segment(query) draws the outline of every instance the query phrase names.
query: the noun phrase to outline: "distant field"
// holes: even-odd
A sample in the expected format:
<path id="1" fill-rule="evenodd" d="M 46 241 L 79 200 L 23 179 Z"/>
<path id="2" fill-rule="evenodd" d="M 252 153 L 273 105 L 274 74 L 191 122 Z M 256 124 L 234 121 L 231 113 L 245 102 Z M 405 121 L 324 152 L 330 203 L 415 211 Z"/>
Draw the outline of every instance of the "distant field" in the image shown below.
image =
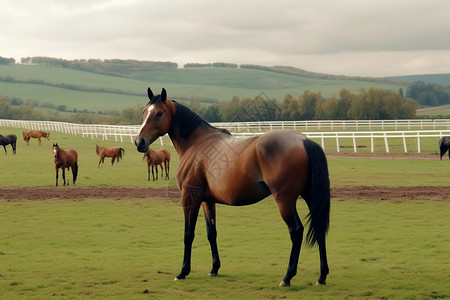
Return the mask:
<path id="1" fill-rule="evenodd" d="M 417 112 L 417 116 L 450 116 L 450 105 L 445 105 L 443 106 L 433 107 L 418 109 Z"/>
<path id="2" fill-rule="evenodd" d="M 51 103 L 55 105 L 66 105 L 68 109 L 100 111 L 109 110 L 119 110 L 125 107 L 134 107 L 146 102 L 146 90 L 149 85 L 155 92 L 159 92 L 163 87 L 167 89 L 169 97 L 175 99 L 199 99 L 203 101 L 230 101 L 233 96 L 243 97 L 255 97 L 264 91 L 269 97 L 281 100 L 288 94 L 298 97 L 306 90 L 321 92 L 323 97 L 338 96 L 338 92 L 344 87 L 357 94 L 361 88 L 373 87 L 392 90 L 396 92 L 401 88 L 406 89 L 406 85 L 350 80 L 322 80 L 258 70 L 234 68 L 201 68 L 179 69 L 170 71 L 138 72 L 131 74 L 129 78 L 110 76 L 70 69 L 41 66 L 19 65 L 0 65 L 0 76 L 12 76 L 18 80 L 39 80 L 50 83 L 65 83 L 85 87 L 116 89 L 140 94 L 143 96 L 133 96 L 111 93 L 82 91 L 72 90 L 45 85 L 4 82 L 0 82 L 0 94 L 25 100 L 33 99 L 43 103 Z"/>

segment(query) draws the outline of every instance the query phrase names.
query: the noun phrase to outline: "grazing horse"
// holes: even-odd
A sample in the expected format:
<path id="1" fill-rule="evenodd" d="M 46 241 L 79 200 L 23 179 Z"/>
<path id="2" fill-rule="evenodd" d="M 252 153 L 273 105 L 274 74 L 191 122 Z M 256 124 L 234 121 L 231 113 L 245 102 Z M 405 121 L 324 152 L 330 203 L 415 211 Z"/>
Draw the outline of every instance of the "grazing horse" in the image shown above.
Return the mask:
<path id="1" fill-rule="evenodd" d="M 450 136 L 444 136 L 439 139 L 440 154 L 440 159 L 442 160 L 443 155 L 449 150 L 449 160 L 450 158 Z"/>
<path id="2" fill-rule="evenodd" d="M 99 159 L 98 167 L 99 167 L 101 163 L 103 167 L 105 157 L 110 157 L 112 158 L 111 162 L 113 167 L 114 163 L 114 162 L 117 158 L 117 165 L 119 161 L 122 158 L 125 151 L 123 148 L 115 147 L 110 147 L 112 148 L 106 147 L 100 147 L 96 144 L 96 154 L 100 156 L 100 161 Z"/>
<path id="3" fill-rule="evenodd" d="M 65 150 L 59 147 L 57 143 L 53 145 L 53 151 L 54 159 L 56 174 L 56 186 L 58 186 L 58 172 L 60 167 L 62 170 L 62 177 L 65 185 L 66 185 L 65 174 L 65 169 L 72 169 L 73 179 L 73 184 L 74 186 L 77 178 L 78 170 L 78 166 L 77 162 L 78 158 L 78 155 L 76 151 L 71 149 Z M 66 183 L 69 185 L 69 182 Z"/>
<path id="4" fill-rule="evenodd" d="M 149 146 L 159 137 L 168 133 L 180 158 L 176 176 L 181 193 L 181 200 L 185 216 L 184 249 L 184 257 L 181 271 L 174 280 L 183 279 L 191 272 L 191 253 L 198 213 L 201 205 L 204 212 L 207 228 L 207 236 L 211 247 L 212 257 L 211 277 L 217 275 L 220 267 L 219 255 L 217 245 L 216 216 L 215 203 L 238 206 L 253 204 L 273 194 L 282 218 L 287 225 L 292 245 L 287 273 L 279 286 L 290 286 L 291 279 L 296 275 L 300 251 L 303 239 L 304 229 L 296 209 L 296 203 L 300 194 L 309 207 L 309 228 L 305 238 L 308 245 L 318 244 L 320 261 L 320 275 L 317 284 L 326 284 L 326 278 L 329 271 L 326 253 L 325 240 L 329 225 L 330 201 L 330 189 L 327 162 L 323 149 L 304 135 L 296 131 L 271 131 L 260 136 L 242 139 L 233 137 L 228 131 L 213 127 L 190 109 L 167 98 L 166 90 L 162 89 L 161 94 L 155 96 L 149 87 L 148 92 L 149 101 L 143 112 L 143 121 L 135 141 L 138 152 L 146 152 Z"/>
<path id="5" fill-rule="evenodd" d="M 23 138 L 27 145 L 29 145 L 30 138 L 37 138 L 38 140 L 39 145 L 41 145 L 41 137 L 46 138 L 48 139 L 46 140 L 50 140 L 50 133 L 48 133 L 41 131 L 23 131 Z"/>
<path id="6" fill-rule="evenodd" d="M 150 168 L 152 169 L 151 170 L 153 181 L 155 181 L 154 168 L 155 166 L 156 172 L 156 180 L 158 180 L 158 164 L 161 168 L 161 173 L 163 176 L 163 166 L 164 164 L 165 176 L 166 174 L 165 179 L 169 179 L 170 152 L 169 151 L 165 149 L 155 150 L 148 148 L 149 149 L 145 152 L 144 157 L 146 160 L 148 168 L 148 181 L 150 181 Z"/>
<path id="7" fill-rule="evenodd" d="M 16 145 L 17 137 L 15 134 L 11 134 L 6 136 L 0 135 L 0 146 L 1 144 L 4 148 L 5 154 L 7 154 L 6 145 L 11 145 L 13 152 L 13 154 L 16 154 Z"/>

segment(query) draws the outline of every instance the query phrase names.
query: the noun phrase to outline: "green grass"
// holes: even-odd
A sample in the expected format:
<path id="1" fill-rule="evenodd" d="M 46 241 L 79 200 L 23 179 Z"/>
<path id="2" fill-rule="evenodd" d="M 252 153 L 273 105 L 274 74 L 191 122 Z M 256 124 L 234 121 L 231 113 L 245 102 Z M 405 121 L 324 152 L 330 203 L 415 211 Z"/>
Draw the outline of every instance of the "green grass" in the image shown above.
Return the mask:
<path id="1" fill-rule="evenodd" d="M 450 248 L 450 211 L 447 203 L 416 201 L 404 203 L 360 201 L 333 201 L 330 232 L 328 238 L 328 253 L 330 268 L 327 287 L 315 286 L 319 268 L 317 248 L 302 248 L 297 276 L 293 279 L 291 288 L 282 289 L 277 286 L 285 274 L 290 248 L 289 235 L 273 200 L 269 198 L 255 205 L 244 207 L 218 206 L 218 241 L 222 264 L 219 277 L 211 278 L 207 275 L 211 266 L 211 257 L 203 222 L 200 216 L 193 248 L 192 272 L 185 281 L 172 281 L 181 267 L 183 243 L 183 224 L 182 209 L 171 201 L 153 200 L 130 200 L 40 201 L 0 202 L 0 293 L 4 299 L 103 299 L 107 298 L 120 299 L 266 299 L 442 299 L 450 297 L 447 285 L 450 279 L 448 255 Z M 306 206 L 301 202 L 299 206 L 300 216 L 306 215 Z"/>
<path id="2" fill-rule="evenodd" d="M 169 97 L 173 99 L 199 99 L 221 101 L 230 101 L 233 96 L 244 97 L 255 97 L 263 91 L 271 97 L 281 100 L 288 94 L 298 97 L 306 90 L 321 92 L 323 97 L 338 96 L 339 91 L 344 87 L 356 94 L 362 88 L 366 89 L 370 87 L 392 90 L 396 92 L 401 88 L 406 89 L 406 85 L 396 84 L 350 80 L 322 80 L 258 70 L 233 68 L 196 68 L 149 72 L 137 72 L 126 78 L 110 76 L 70 69 L 43 66 L 25 65 L 0 65 L 0 75 L 13 77 L 19 80 L 40 80 L 51 83 L 66 83 L 86 87 L 115 89 L 137 93 L 142 93 L 142 97 L 98 92 L 85 92 L 65 89 L 42 85 L 4 82 L 0 82 L 0 90 L 2 95 L 20 98 L 24 100 L 34 99 L 42 103 L 51 103 L 55 105 L 66 105 L 68 109 L 99 111 L 110 110 L 120 110 L 126 107 L 134 107 L 145 104 L 146 89 L 149 85 L 154 89 L 155 93 L 160 91 L 163 87 L 167 89 Z"/>

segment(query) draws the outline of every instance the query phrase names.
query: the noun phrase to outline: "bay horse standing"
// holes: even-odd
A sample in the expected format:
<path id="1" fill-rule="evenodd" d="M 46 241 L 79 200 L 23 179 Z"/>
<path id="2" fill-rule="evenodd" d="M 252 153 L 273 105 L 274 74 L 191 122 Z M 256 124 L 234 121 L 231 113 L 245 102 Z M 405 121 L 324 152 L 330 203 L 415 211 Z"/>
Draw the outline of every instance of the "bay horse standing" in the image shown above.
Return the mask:
<path id="1" fill-rule="evenodd" d="M 23 131 L 23 138 L 27 145 L 29 145 L 30 138 L 37 138 L 38 140 L 39 145 L 41 145 L 41 138 L 47 138 L 47 140 L 50 140 L 50 133 L 48 133 L 41 131 Z"/>
<path id="2" fill-rule="evenodd" d="M 65 185 L 66 185 L 65 173 L 65 169 L 69 170 L 72 169 L 73 181 L 73 185 L 75 185 L 78 173 L 78 155 L 76 151 L 72 149 L 65 150 L 59 147 L 57 143 L 53 145 L 53 151 L 54 159 L 56 174 L 56 186 L 58 186 L 58 172 L 60 167 L 62 170 L 62 177 Z M 68 180 L 67 185 L 70 185 Z"/>
<path id="3" fill-rule="evenodd" d="M 212 254 L 212 263 L 211 276 L 216 276 L 221 265 L 217 245 L 216 216 L 215 203 L 238 206 L 253 204 L 273 194 L 282 218 L 287 225 L 292 244 L 290 257 L 286 275 L 278 286 L 290 286 L 291 279 L 296 275 L 300 251 L 303 239 L 304 228 L 296 209 L 296 203 L 300 194 L 309 207 L 309 228 L 305 238 L 308 245 L 318 244 L 320 261 L 320 274 L 317 284 L 326 284 L 326 278 L 329 271 L 327 260 L 325 241 L 329 225 L 330 203 L 330 188 L 327 161 L 322 148 L 302 134 L 296 131 L 271 131 L 260 136 L 243 139 L 234 138 L 228 131 L 213 127 L 190 109 L 167 98 L 166 90 L 162 89 L 161 94 L 155 96 L 149 87 L 148 96 L 150 100 L 143 111 L 143 121 L 135 141 L 138 152 L 146 152 L 149 146 L 159 137 L 168 133 L 180 158 L 176 176 L 181 193 L 181 200 L 185 216 L 184 249 L 184 257 L 181 271 L 174 280 L 183 279 L 191 272 L 191 253 L 198 213 L 201 205 L 205 216 L 208 237 Z"/>
<path id="4" fill-rule="evenodd" d="M 450 158 L 450 136 L 444 136 L 439 139 L 440 156 L 441 161 L 443 156 L 448 150 L 449 152 L 449 160 Z"/>
<path id="5" fill-rule="evenodd" d="M 7 136 L 0 135 L 0 146 L 1 144 L 4 148 L 5 154 L 7 154 L 6 145 L 11 145 L 13 152 L 13 154 L 16 154 L 16 145 L 17 137 L 15 134 L 11 134 L 9 135 L 5 135 Z"/>
<path id="6" fill-rule="evenodd" d="M 150 167 L 151 170 L 153 181 L 155 181 L 154 167 L 156 170 L 156 180 L 158 180 L 158 165 L 161 169 L 161 176 L 163 176 L 163 165 L 164 167 L 165 175 L 165 179 L 169 179 L 170 157 L 170 152 L 165 149 L 153 150 L 149 148 L 144 154 L 144 158 L 146 159 L 148 170 L 148 181 L 150 181 Z"/>
<path id="7" fill-rule="evenodd" d="M 117 165 L 119 161 L 123 156 L 125 151 L 123 148 L 117 147 L 100 147 L 96 144 L 96 154 L 100 156 L 100 161 L 99 159 L 98 167 L 99 167 L 101 163 L 103 167 L 105 157 L 111 157 L 111 161 L 113 167 L 114 163 L 114 162 L 117 158 Z"/>

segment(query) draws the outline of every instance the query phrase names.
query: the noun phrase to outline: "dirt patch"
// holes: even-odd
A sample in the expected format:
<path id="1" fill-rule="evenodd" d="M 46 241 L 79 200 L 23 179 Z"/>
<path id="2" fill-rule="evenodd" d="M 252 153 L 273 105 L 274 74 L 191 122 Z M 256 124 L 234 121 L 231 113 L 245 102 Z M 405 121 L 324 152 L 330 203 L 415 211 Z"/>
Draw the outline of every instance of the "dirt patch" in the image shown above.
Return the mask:
<path id="1" fill-rule="evenodd" d="M 151 188 L 129 187 L 27 187 L 25 188 L 6 188 L 0 189 L 0 199 L 8 201 L 29 200 L 43 201 L 44 200 L 68 200 L 77 201 L 88 199 L 109 199 L 113 200 L 128 199 L 144 199 L 148 198 L 165 200 L 174 199 L 179 199 L 180 193 L 177 188 Z M 331 190 L 331 196 L 333 200 L 349 200 L 353 199 L 358 200 L 396 200 L 404 201 L 414 199 L 437 201 L 450 201 L 450 193 L 448 188 L 442 187 L 427 186 L 409 187 L 362 186 L 348 186 L 346 187 L 333 187 Z"/>

